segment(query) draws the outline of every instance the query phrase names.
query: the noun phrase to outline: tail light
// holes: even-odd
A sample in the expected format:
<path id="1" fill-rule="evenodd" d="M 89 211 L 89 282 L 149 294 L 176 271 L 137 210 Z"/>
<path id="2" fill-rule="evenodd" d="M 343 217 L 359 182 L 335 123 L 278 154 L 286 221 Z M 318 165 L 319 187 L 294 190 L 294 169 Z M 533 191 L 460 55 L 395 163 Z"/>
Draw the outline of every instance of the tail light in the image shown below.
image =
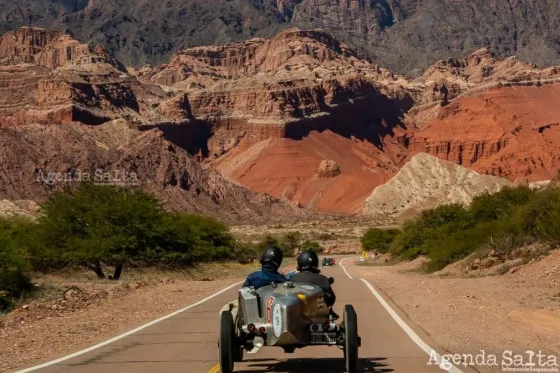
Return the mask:
<path id="1" fill-rule="evenodd" d="M 248 327 L 247 326 L 249 332 L 251 333 L 255 333 L 256 329 L 255 325 L 253 324 L 249 324 Z"/>
<path id="2" fill-rule="evenodd" d="M 313 324 L 312 327 L 312 331 L 316 332 L 317 331 L 319 330 L 319 326 L 317 324 Z"/>
<path id="3" fill-rule="evenodd" d="M 259 334 L 265 334 L 266 330 L 265 327 L 261 326 L 260 328 L 259 326 L 258 332 L 259 330 Z"/>
<path id="4" fill-rule="evenodd" d="M 325 321 L 323 324 L 323 327 L 324 331 L 329 331 L 330 327 L 330 323 L 329 321 Z"/>

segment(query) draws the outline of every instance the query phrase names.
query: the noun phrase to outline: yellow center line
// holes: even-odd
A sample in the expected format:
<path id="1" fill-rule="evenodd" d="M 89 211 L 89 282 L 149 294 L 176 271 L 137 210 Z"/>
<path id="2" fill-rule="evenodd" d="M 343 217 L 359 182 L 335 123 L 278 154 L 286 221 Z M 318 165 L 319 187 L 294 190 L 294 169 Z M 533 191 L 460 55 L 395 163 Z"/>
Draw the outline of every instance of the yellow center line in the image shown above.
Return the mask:
<path id="1" fill-rule="evenodd" d="M 217 364 L 215 366 L 208 371 L 208 373 L 219 373 L 220 371 L 220 366 L 221 365 Z"/>

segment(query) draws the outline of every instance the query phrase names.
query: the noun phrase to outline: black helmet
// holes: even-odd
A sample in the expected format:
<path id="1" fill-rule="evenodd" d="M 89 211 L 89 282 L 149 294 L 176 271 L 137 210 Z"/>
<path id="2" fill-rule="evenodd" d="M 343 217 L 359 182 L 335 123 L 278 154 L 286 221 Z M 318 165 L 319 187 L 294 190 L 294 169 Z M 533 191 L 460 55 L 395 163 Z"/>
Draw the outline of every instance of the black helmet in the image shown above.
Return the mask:
<path id="1" fill-rule="evenodd" d="M 298 256 L 297 261 L 298 267 L 298 271 L 309 270 L 319 271 L 318 266 L 319 268 L 319 260 L 318 256 L 315 252 L 311 251 L 304 251 Z"/>
<path id="2" fill-rule="evenodd" d="M 283 260 L 283 253 L 281 249 L 277 247 L 271 246 L 273 247 L 268 247 L 264 249 L 260 262 L 262 264 L 267 263 L 271 263 L 275 265 L 278 269 L 281 265 Z"/>

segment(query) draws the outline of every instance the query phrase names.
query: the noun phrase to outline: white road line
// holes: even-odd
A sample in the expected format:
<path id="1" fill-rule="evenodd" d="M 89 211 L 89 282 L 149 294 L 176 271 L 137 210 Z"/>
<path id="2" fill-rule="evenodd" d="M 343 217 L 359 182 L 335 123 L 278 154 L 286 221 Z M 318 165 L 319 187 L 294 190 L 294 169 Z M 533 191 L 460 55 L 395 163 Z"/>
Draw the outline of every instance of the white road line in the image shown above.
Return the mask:
<path id="1" fill-rule="evenodd" d="M 460 369 L 452 365 L 451 364 L 447 365 L 448 369 L 445 369 L 442 365 L 442 356 L 433 349 L 420 338 L 406 323 L 390 306 L 381 296 L 371 284 L 365 279 L 361 279 L 366 285 L 381 304 L 397 323 L 408 335 L 423 351 L 427 353 L 430 357 L 435 356 L 438 366 L 443 370 L 445 370 L 451 373 L 463 373 Z"/>
<path id="2" fill-rule="evenodd" d="M 241 284 L 243 282 L 238 282 L 206 298 L 173 313 L 150 322 L 137 328 L 111 339 L 88 348 L 50 362 L 39 365 L 15 372 L 13 373 L 25 373 L 48 367 L 73 358 L 82 355 L 131 335 L 151 326 L 165 320 L 175 316 L 179 314 L 204 303 L 212 299 Z"/>
<path id="3" fill-rule="evenodd" d="M 344 266 L 342 265 L 345 260 L 350 258 L 346 258 L 342 259 L 339 263 L 339 265 L 343 270 L 349 278 L 349 279 L 353 279 L 353 278 L 348 272 Z"/>

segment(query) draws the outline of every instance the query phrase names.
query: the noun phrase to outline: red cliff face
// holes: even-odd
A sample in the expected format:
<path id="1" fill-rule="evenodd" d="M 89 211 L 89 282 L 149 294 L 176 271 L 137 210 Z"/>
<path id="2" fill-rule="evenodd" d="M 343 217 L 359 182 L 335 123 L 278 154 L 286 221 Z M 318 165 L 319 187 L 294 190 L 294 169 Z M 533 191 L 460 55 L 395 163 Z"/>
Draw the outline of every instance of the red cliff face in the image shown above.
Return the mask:
<path id="1" fill-rule="evenodd" d="M 437 117 L 419 130 L 409 135 L 408 142 L 409 155 L 424 152 L 475 170 L 481 173 L 505 177 L 511 180 L 524 176 L 530 180 L 542 180 L 554 178 L 560 165 L 560 88 L 560 84 L 548 84 L 540 86 L 501 87 L 470 97 L 464 97 L 442 109 Z"/>
<path id="2" fill-rule="evenodd" d="M 24 127 L 28 125 L 78 122 L 96 126 L 119 118 L 143 128 L 158 126 L 167 139 L 243 186 L 319 210 L 356 213 L 362 210 L 366 196 L 397 173 L 402 165 L 418 153 L 427 153 L 480 172 L 514 179 L 522 177 L 532 180 L 550 179 L 559 167 L 560 141 L 560 68 L 540 70 L 512 58 L 498 59 L 487 50 L 479 50 L 467 57 L 440 61 L 419 78 L 411 81 L 356 57 L 356 53 L 324 31 L 289 29 L 270 39 L 255 39 L 242 43 L 193 48 L 178 52 L 167 64 L 127 71 L 100 47 L 92 48 L 60 33 L 25 28 L 0 38 L 0 127 Z M 339 5 L 349 9 L 363 3 L 344 0 Z"/>
<path id="3" fill-rule="evenodd" d="M 31 28 L 23 28 L 0 36 L 0 126 L 26 125 L 32 123 L 58 123 L 81 122 L 87 124 L 98 124 L 122 117 L 141 123 L 149 123 L 165 121 L 183 121 L 191 117 L 188 111 L 188 100 L 183 93 L 176 101 L 187 101 L 173 108 L 174 93 L 166 93 L 160 88 L 150 83 L 142 83 L 128 74 L 123 66 L 100 46 L 93 48 L 86 44 L 82 44 L 63 33 Z M 170 101 L 160 107 L 157 106 L 164 101 Z"/>

